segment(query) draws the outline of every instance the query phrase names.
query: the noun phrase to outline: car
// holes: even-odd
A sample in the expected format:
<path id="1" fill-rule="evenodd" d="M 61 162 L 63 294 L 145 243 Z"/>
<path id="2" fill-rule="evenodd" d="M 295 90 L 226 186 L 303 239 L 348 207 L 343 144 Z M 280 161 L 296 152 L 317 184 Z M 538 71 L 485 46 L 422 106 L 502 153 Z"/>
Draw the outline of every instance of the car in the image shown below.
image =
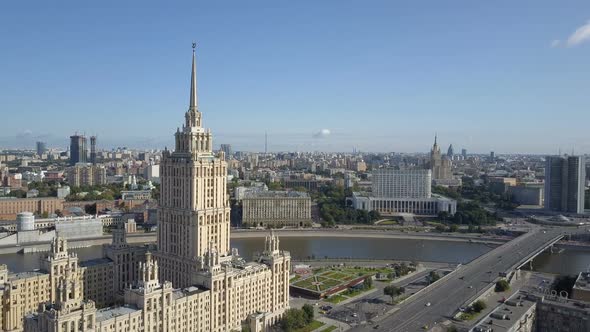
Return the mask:
<path id="1" fill-rule="evenodd" d="M 472 289 L 473 289 L 473 286 L 471 285 L 467 288 Z"/>
<path id="2" fill-rule="evenodd" d="M 431 304 L 432 303 L 428 302 L 424 305 L 427 307 L 431 306 Z"/>
<path id="3" fill-rule="evenodd" d="M 466 308 L 464 307 L 460 307 L 459 310 L 461 312 L 465 312 L 466 310 Z"/>
<path id="4" fill-rule="evenodd" d="M 354 318 L 358 317 L 358 314 L 357 313 L 353 313 L 352 316 L 352 317 L 356 317 Z"/>

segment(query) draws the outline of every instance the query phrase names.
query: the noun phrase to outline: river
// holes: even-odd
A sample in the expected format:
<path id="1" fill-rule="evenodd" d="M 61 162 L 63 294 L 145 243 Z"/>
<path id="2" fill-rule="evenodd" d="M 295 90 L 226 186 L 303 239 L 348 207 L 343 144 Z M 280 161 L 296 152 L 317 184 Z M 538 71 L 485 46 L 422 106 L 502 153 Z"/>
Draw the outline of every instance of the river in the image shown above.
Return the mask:
<path id="1" fill-rule="evenodd" d="M 326 238 L 312 237 L 308 238 L 300 237 L 280 237 L 280 248 L 290 251 L 293 259 L 318 258 L 355 258 L 364 259 L 368 258 L 449 263 L 467 263 L 492 249 L 492 246 L 481 243 L 474 243 L 450 241 L 382 238 L 364 238 L 330 237 Z M 544 253 L 534 260 L 534 265 L 535 270 L 552 273 L 562 273 L 575 274 L 582 270 L 586 270 L 590 263 L 590 251 L 567 249 L 558 254 L 552 254 Z M 48 253 L 32 253 L 30 254 L 8 254 L 0 255 L 0 263 L 7 264 L 11 272 L 29 271 L 39 267 L 39 259 Z M 264 238 L 241 238 L 232 240 L 232 246 L 239 250 L 240 255 L 250 260 L 254 253 L 263 249 L 264 243 Z M 85 260 L 102 257 L 102 246 L 97 246 L 75 249 L 80 260 Z"/>

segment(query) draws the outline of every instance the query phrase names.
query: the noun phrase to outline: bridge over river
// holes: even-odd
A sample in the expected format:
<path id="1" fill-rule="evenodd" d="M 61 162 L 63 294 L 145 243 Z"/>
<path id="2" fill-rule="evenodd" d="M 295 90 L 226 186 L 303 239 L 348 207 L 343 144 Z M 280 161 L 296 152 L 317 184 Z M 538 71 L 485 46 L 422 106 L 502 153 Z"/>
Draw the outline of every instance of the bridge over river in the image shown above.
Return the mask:
<path id="1" fill-rule="evenodd" d="M 398 332 L 422 330 L 424 326 L 432 326 L 436 322 L 441 322 L 453 316 L 459 308 L 476 297 L 490 287 L 497 279 L 500 273 L 509 273 L 521 267 L 544 250 L 563 238 L 565 232 L 579 232 L 583 231 L 561 228 L 546 228 L 534 227 L 527 233 L 511 241 L 500 246 L 465 265 L 440 280 L 424 291 L 409 299 L 395 308 L 394 312 L 378 321 L 380 331 L 394 331 Z M 350 331 L 366 331 L 373 330 L 371 326 L 358 326 Z"/>

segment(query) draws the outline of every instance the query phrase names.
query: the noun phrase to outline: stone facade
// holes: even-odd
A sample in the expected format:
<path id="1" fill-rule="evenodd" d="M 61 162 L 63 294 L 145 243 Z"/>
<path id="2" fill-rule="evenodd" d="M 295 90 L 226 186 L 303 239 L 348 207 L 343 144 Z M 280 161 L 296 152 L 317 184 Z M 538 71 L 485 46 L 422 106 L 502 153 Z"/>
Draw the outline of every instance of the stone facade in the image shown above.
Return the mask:
<path id="1" fill-rule="evenodd" d="M 255 192 L 247 194 L 242 201 L 243 205 L 243 224 L 255 226 L 266 226 L 279 227 L 288 226 L 301 227 L 311 225 L 311 199 L 309 195 L 303 192 L 285 191 L 268 191 L 264 192 Z"/>

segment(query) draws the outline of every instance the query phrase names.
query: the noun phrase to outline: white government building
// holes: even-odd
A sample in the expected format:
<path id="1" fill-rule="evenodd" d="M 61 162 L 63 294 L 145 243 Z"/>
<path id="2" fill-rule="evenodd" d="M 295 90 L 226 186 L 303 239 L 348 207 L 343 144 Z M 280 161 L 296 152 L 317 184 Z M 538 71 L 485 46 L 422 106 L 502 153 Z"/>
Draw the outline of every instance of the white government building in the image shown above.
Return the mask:
<path id="1" fill-rule="evenodd" d="M 382 215 L 412 214 L 423 216 L 434 216 L 443 211 L 453 215 L 456 211 L 456 201 L 445 197 L 432 195 L 431 191 L 432 175 L 431 170 L 417 169 L 404 170 L 386 169 L 379 169 L 372 172 L 372 193 L 353 192 L 353 196 L 350 199 L 354 208 L 369 211 L 377 211 Z"/>
<path id="2" fill-rule="evenodd" d="M 203 128 L 197 103 L 196 65 L 194 47 L 189 108 L 185 115 L 185 124 L 175 134 L 176 142 L 174 151 L 165 151 L 161 165 L 161 195 L 158 225 L 157 246 L 136 247 L 127 245 L 125 228 L 113 231 L 113 244 L 104 248 L 106 258 L 79 263 L 75 254 L 68 254 L 66 241 L 60 237 L 54 240 L 51 253 L 40 271 L 21 274 L 9 274 L 5 266 L 0 265 L 0 307 L 0 323 L 5 331 L 99 331 L 103 332 L 166 331 L 202 331 L 215 332 L 240 331 L 245 323 L 253 331 L 265 331 L 270 325 L 275 324 L 289 307 L 289 288 L 290 254 L 279 249 L 279 239 L 272 234 L 266 237 L 264 250 L 256 256 L 254 262 L 247 262 L 239 256 L 237 250 L 230 248 L 230 207 L 226 187 L 227 166 L 222 152 L 217 155 L 212 154 L 212 132 Z"/>

